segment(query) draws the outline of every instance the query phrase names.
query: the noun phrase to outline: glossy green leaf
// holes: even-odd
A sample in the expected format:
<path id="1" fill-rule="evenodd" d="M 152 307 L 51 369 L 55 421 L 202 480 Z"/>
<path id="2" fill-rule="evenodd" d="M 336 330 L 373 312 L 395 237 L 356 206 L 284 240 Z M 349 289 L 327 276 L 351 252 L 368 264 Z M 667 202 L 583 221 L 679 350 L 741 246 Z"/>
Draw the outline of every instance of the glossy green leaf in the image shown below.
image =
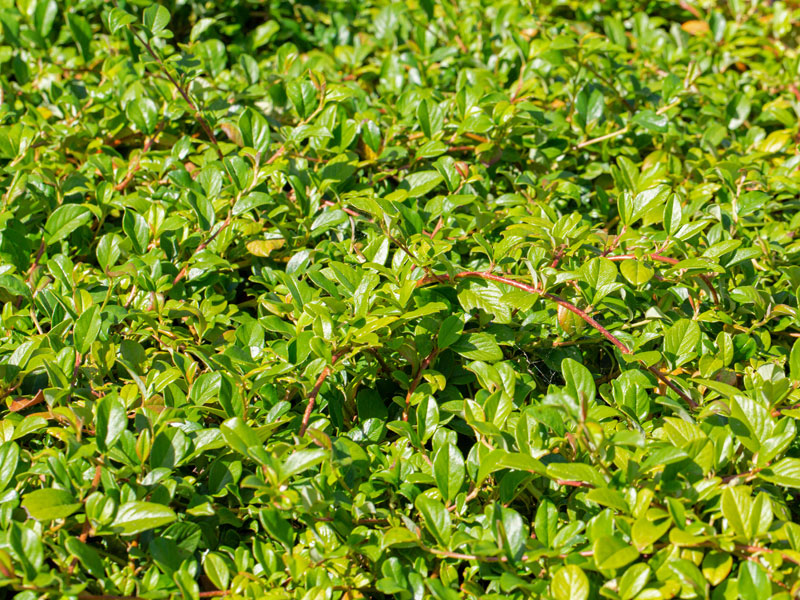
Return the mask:
<path id="1" fill-rule="evenodd" d="M 123 503 L 118 509 L 114 520 L 111 524 L 111 528 L 116 532 L 122 535 L 133 535 L 169 524 L 177 518 L 174 512 L 166 506 L 152 502 L 138 501 Z"/>

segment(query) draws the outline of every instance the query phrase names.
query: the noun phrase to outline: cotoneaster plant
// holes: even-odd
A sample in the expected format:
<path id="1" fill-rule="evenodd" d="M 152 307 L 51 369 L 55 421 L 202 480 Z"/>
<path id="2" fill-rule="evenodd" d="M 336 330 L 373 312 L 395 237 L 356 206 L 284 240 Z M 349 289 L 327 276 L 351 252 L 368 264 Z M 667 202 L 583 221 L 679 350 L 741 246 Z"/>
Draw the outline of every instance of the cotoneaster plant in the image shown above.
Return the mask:
<path id="1" fill-rule="evenodd" d="M 622 600 L 790 600 L 800 593 L 800 246 L 799 7 L 796 2 L 520 2 L 514 1 L 324 2 L 21 0 L 0 5 L 0 556 L 0 583 L 7 597 L 80 599 L 319 598 Z"/>

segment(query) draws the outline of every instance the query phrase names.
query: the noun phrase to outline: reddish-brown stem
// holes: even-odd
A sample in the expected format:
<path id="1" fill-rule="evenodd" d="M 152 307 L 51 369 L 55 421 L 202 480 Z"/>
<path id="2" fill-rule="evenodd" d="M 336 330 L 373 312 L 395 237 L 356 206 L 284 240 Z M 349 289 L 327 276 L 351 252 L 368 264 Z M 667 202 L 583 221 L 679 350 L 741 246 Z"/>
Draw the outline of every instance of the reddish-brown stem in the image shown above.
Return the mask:
<path id="1" fill-rule="evenodd" d="M 486 272 L 472 271 L 466 271 L 455 274 L 454 279 L 471 278 L 478 278 L 505 284 L 548 299 L 562 306 L 575 314 L 596 330 L 624 354 L 631 356 L 634 352 L 615 336 L 584 311 L 567 301 L 557 296 L 530 285 L 501 276 Z M 693 409 L 698 407 L 697 403 L 672 382 L 666 376 L 653 366 L 643 365 L 649 371 L 659 380 L 671 389 Z M 447 275 L 429 275 L 417 281 L 417 287 L 433 283 L 449 283 L 451 278 Z"/>
<path id="2" fill-rule="evenodd" d="M 491 143 L 489 142 L 492 141 L 485 137 L 472 133 L 464 133 L 463 135 L 468 138 L 482 143 Z"/>
<path id="3" fill-rule="evenodd" d="M 697 20 L 702 20 L 702 16 L 697 9 L 684 0 L 680 0 L 679 4 L 681 8 L 691 13 Z"/>
<path id="4" fill-rule="evenodd" d="M 783 559 L 798 565 L 800 565 L 800 559 L 779 550 L 752 545 L 736 545 L 736 550 L 739 551 L 751 553 L 779 553 Z"/>
<path id="5" fill-rule="evenodd" d="M 550 265 L 551 268 L 556 268 L 563 257 L 565 253 L 563 246 L 559 246 L 555 253 L 552 261 Z"/>
<path id="6" fill-rule="evenodd" d="M 194 253 L 196 254 L 204 250 L 219 234 L 223 230 L 231 223 L 231 218 L 229 215 L 220 225 L 212 235 L 198 246 Z M 185 277 L 187 273 L 187 268 L 185 265 L 173 280 L 173 285 L 175 285 Z"/>
<path id="7" fill-rule="evenodd" d="M 720 478 L 723 483 L 729 483 L 729 482 L 739 478 L 750 479 L 763 469 L 761 467 L 756 467 L 751 470 L 743 473 L 738 473 Z"/>
<path id="8" fill-rule="evenodd" d="M 134 164 L 130 165 L 125 178 L 120 183 L 115 186 L 115 191 L 123 191 L 131 182 L 141 166 L 140 162 L 142 156 L 150 150 L 163 125 L 163 121 L 159 125 L 153 135 L 147 137 L 143 146 L 141 154 L 136 158 Z"/>
<path id="9" fill-rule="evenodd" d="M 309 424 L 310 418 L 316 403 L 316 399 L 321 387 L 331 372 L 331 368 L 337 361 L 340 357 L 342 353 L 332 355 L 331 365 L 324 368 L 318 377 L 314 386 L 314 387 L 308 397 L 307 405 L 303 416 L 299 433 L 300 437 L 304 436 Z"/>
<path id="10" fill-rule="evenodd" d="M 269 165 L 276 161 L 277 159 L 285 153 L 285 146 L 282 145 L 264 164 Z"/>
<path id="11" fill-rule="evenodd" d="M 800 404 L 796 404 L 785 408 L 779 409 L 775 409 L 771 412 L 771 416 L 776 417 L 778 417 L 782 415 L 784 410 L 794 410 L 800 408 Z"/>
<path id="12" fill-rule="evenodd" d="M 602 256 L 607 256 L 611 252 L 616 249 L 620 242 L 622 237 L 627 231 L 627 225 L 623 225 L 619 232 L 612 241 L 611 243 L 602 254 Z"/>
<path id="13" fill-rule="evenodd" d="M 202 115 L 196 103 L 192 100 L 187 91 L 173 76 L 167 68 L 160 56 L 157 54 L 148 41 L 131 28 L 131 32 L 147 51 L 156 62 L 168 79 L 187 103 L 194 113 L 195 118 L 212 143 L 219 159 L 223 160 L 224 156 L 220 148 L 217 140 L 210 125 Z"/>
<path id="14" fill-rule="evenodd" d="M 421 362 L 418 370 L 414 379 L 410 385 L 407 393 L 404 411 L 403 410 L 402 420 L 407 422 L 411 399 L 413 394 L 420 382 L 424 371 L 428 368 L 435 357 L 437 352 L 437 348 L 434 348 Z"/>
<path id="15" fill-rule="evenodd" d="M 502 562 L 507 562 L 508 558 L 504 556 L 482 556 L 442 550 L 431 548 L 423 547 L 424 550 L 434 555 L 461 560 L 468 560 L 491 563 Z M 527 556 L 523 556 L 522 561 L 527 560 Z"/>
<path id="16" fill-rule="evenodd" d="M 35 270 L 38 266 L 42 256 L 46 248 L 46 243 L 43 235 L 42 238 L 39 249 L 37 251 L 34 261 L 28 271 L 26 277 L 26 281 L 29 282 Z"/>
<path id="17" fill-rule="evenodd" d="M 465 505 L 475 499 L 478 495 L 480 491 L 480 487 L 475 487 L 466 495 L 464 502 Z M 457 505 L 454 504 L 448 507 L 448 511 L 452 511 L 456 510 Z"/>
<path id="18" fill-rule="evenodd" d="M 644 254 L 644 256 L 654 261 L 661 262 L 673 265 L 678 264 L 680 261 L 674 258 L 665 256 L 658 253 Z M 703 274 L 698 274 L 702 281 L 706 284 L 710 291 L 715 304 L 719 304 L 719 298 L 716 290 L 707 275 Z M 635 259 L 637 256 L 631 254 L 608 256 L 608 260 L 617 261 Z"/>
<path id="19" fill-rule="evenodd" d="M 371 221 L 371 219 L 369 219 L 362 214 L 354 210 L 347 207 L 339 207 L 342 211 L 349 215 L 353 217 L 364 219 Z M 321 203 L 322 206 L 327 207 L 338 207 L 338 205 L 332 201 L 326 200 Z"/>
<path id="20" fill-rule="evenodd" d="M 556 482 L 558 485 L 572 487 L 587 487 L 591 488 L 596 487 L 592 484 L 587 482 L 571 480 L 567 480 L 557 479 Z"/>
<path id="21" fill-rule="evenodd" d="M 294 127 L 297 128 L 307 124 L 321 111 L 324 105 L 326 97 L 326 85 L 324 81 L 319 89 L 320 93 L 320 99 L 317 108 L 309 115 Z M 286 151 L 286 141 L 284 141 L 271 157 L 264 164 L 269 165 L 276 161 L 279 157 L 283 156 Z"/>

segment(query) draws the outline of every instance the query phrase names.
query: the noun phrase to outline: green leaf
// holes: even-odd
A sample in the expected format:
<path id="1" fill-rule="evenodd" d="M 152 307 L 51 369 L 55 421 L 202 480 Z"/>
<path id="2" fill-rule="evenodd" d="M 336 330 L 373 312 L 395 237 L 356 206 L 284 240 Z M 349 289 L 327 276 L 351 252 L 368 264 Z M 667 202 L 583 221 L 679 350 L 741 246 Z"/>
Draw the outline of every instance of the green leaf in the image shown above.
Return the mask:
<path id="1" fill-rule="evenodd" d="M 637 563 L 628 568 L 620 579 L 619 584 L 619 592 L 622 600 L 630 600 L 637 596 L 647 583 L 651 575 L 651 569 L 647 564 Z"/>
<path id="2" fill-rule="evenodd" d="M 461 336 L 457 342 L 453 343 L 450 347 L 456 352 L 467 359 L 474 360 L 479 360 L 489 362 L 496 362 L 503 359 L 503 353 L 493 337 L 489 334 L 483 333 L 469 333 Z"/>
<path id="3" fill-rule="evenodd" d="M 589 491 L 586 495 L 586 499 L 596 503 L 602 506 L 608 507 L 626 514 L 629 510 L 628 506 L 622 493 L 617 490 L 606 488 L 597 488 Z"/>
<path id="4" fill-rule="evenodd" d="M 64 239 L 81 226 L 89 223 L 92 219 L 92 213 L 88 208 L 82 205 L 72 204 L 65 204 L 55 209 L 48 218 L 44 228 L 45 238 L 46 244 L 51 245 Z"/>
<path id="5" fill-rule="evenodd" d="M 417 433 L 422 444 L 426 444 L 436 430 L 440 420 L 440 414 L 438 404 L 433 396 L 427 395 L 422 400 L 417 406 L 416 414 L 417 422 Z"/>
<path id="6" fill-rule="evenodd" d="M 547 474 L 550 478 L 571 481 L 578 481 L 590 483 L 596 486 L 605 486 L 605 481 L 597 469 L 590 465 L 582 463 L 550 463 L 547 467 Z"/>
<path id="7" fill-rule="evenodd" d="M 155 130 L 158 120 L 158 108 L 155 102 L 148 97 L 134 99 L 125 106 L 125 114 L 133 123 L 139 131 L 147 135 L 151 135 Z"/>
<path id="8" fill-rule="evenodd" d="M 561 363 L 561 369 L 566 385 L 565 389 L 576 399 L 591 406 L 595 403 L 596 387 L 594 380 L 589 370 L 583 365 L 571 358 L 565 358 Z"/>
<path id="9" fill-rule="evenodd" d="M 796 489 L 800 489 L 800 459 L 785 457 L 775 463 L 768 468 L 764 469 L 759 472 L 759 477 L 765 480 L 780 486 Z"/>
<path id="10" fill-rule="evenodd" d="M 742 486 L 738 486 L 734 488 L 727 488 L 723 491 L 721 503 L 722 513 L 727 521 L 730 528 L 738 535 L 743 537 L 747 537 L 749 532 L 748 521 L 749 523 L 752 504 L 749 488 Z"/>
<path id="11" fill-rule="evenodd" d="M 74 334 L 76 348 L 81 355 L 86 354 L 97 337 L 102 323 L 100 309 L 99 305 L 94 305 L 84 311 L 75 323 Z"/>
<path id="12" fill-rule="evenodd" d="M 105 576 L 105 571 L 102 560 L 97 552 L 94 548 L 74 537 L 68 537 L 65 543 L 66 550 L 73 556 L 78 559 L 83 567 L 93 576 L 97 578 L 101 578 Z"/>
<path id="13" fill-rule="evenodd" d="M 436 135 L 441 130 L 444 123 L 444 115 L 440 108 L 428 98 L 419 103 L 416 113 L 419 125 L 426 137 L 430 138 Z"/>
<path id="14" fill-rule="evenodd" d="M 39 0 L 33 4 L 33 22 L 37 33 L 44 38 L 49 35 L 53 27 L 59 9 L 55 0 Z"/>
<path id="15" fill-rule="evenodd" d="M 72 494 L 64 490 L 53 488 L 42 488 L 29 493 L 24 496 L 22 501 L 22 505 L 31 517 L 40 521 L 48 521 L 65 518 L 79 510 L 81 506 L 80 502 L 75 502 Z"/>
<path id="16" fill-rule="evenodd" d="M 642 261 L 636 260 L 625 260 L 620 265 L 620 271 L 625 278 L 633 285 L 638 286 L 643 285 L 652 279 L 654 274 L 654 270 Z"/>
<path id="17" fill-rule="evenodd" d="M 423 494 L 419 494 L 414 502 L 417 509 L 422 516 L 426 527 L 440 545 L 446 546 L 450 540 L 451 534 L 451 523 L 450 514 L 441 503 Z"/>
<path id="18" fill-rule="evenodd" d="M 122 228 L 128 238 L 131 242 L 134 250 L 137 254 L 142 254 L 146 252 L 150 237 L 150 229 L 146 220 L 139 214 L 131 210 L 126 210 L 122 222 Z"/>
<path id="19" fill-rule="evenodd" d="M 434 455 L 433 460 L 433 471 L 437 486 L 446 501 L 450 502 L 455 499 L 463 484 L 465 477 L 465 465 L 463 457 L 460 450 L 455 445 L 448 443 L 440 447 Z"/>
<path id="20" fill-rule="evenodd" d="M 615 283 L 617 275 L 617 269 L 613 261 L 603 257 L 599 257 L 591 260 L 584 265 L 581 269 L 582 277 L 593 293 L 590 296 L 592 305 L 596 305 L 605 297 L 620 287 L 622 285 Z"/>
<path id="21" fill-rule="evenodd" d="M 110 450 L 118 440 L 127 427 L 127 416 L 124 403 L 115 395 L 107 395 L 97 402 L 95 425 L 96 440 L 98 448 L 101 452 L 106 452 Z"/>
<path id="22" fill-rule="evenodd" d="M 636 113 L 632 120 L 634 123 L 653 133 L 664 133 L 667 131 L 668 119 L 665 115 L 658 115 L 655 111 L 649 110 L 644 110 Z"/>
<path id="23" fill-rule="evenodd" d="M 794 343 L 791 350 L 789 360 L 789 377 L 796 382 L 800 382 L 800 337 Z"/>
<path id="24" fill-rule="evenodd" d="M 260 446 L 261 442 L 254 430 L 242 419 L 238 416 L 226 420 L 220 427 L 220 431 L 225 441 L 229 447 L 246 456 L 248 455 L 248 449 L 255 446 Z"/>
<path id="25" fill-rule="evenodd" d="M 291 453 L 284 462 L 281 468 L 283 479 L 286 479 L 313 467 L 325 460 L 329 455 L 327 450 L 323 449 L 307 449 L 303 450 L 298 450 Z"/>
<path id="26" fill-rule="evenodd" d="M 7 441 L 0 444 L 0 492 L 4 491 L 13 477 L 17 469 L 20 452 L 18 444 L 12 441 Z"/>
<path id="27" fill-rule="evenodd" d="M 441 351 L 451 346 L 458 341 L 461 337 L 464 325 L 462 319 L 456 315 L 450 315 L 441 322 L 437 339 L 437 346 Z"/>
<path id="28" fill-rule="evenodd" d="M 93 55 L 91 51 L 91 42 L 93 35 L 91 27 L 86 19 L 74 13 L 67 13 L 66 18 L 67 24 L 74 40 L 80 52 L 84 62 L 88 62 L 92 59 Z"/>
<path id="29" fill-rule="evenodd" d="M 700 329 L 697 322 L 686 319 L 680 319 L 665 332 L 664 337 L 664 352 L 673 367 L 678 367 L 693 359 L 696 355 L 698 346 L 700 339 Z"/>
<path id="30" fill-rule="evenodd" d="M 497 530 L 497 537 L 502 539 L 503 545 L 507 555 L 510 560 L 517 561 L 522 558 L 529 532 L 527 526 L 524 522 L 520 514 L 513 510 L 503 507 L 496 508 L 500 518 L 493 519 Z"/>
<path id="31" fill-rule="evenodd" d="M 733 559 L 731 555 L 727 553 L 719 551 L 712 551 L 704 556 L 702 564 L 702 573 L 710 585 L 714 586 L 718 585 L 727 578 L 731 570 L 733 563 Z"/>
<path id="32" fill-rule="evenodd" d="M 12 522 L 11 528 L 7 535 L 7 543 L 14 552 L 18 561 L 21 563 L 24 571 L 25 579 L 32 581 L 37 575 L 44 561 L 44 549 L 39 535 L 31 528 L 26 525 L 22 525 Z"/>
<path id="33" fill-rule="evenodd" d="M 169 507 L 152 502 L 138 501 L 123 503 L 118 509 L 115 519 L 110 525 L 113 530 L 121 535 L 133 535 L 168 524 L 176 520 L 176 515 Z"/>
<path id="34" fill-rule="evenodd" d="M 290 550 L 293 546 L 294 540 L 294 532 L 290 523 L 281 515 L 280 511 L 272 507 L 262 508 L 259 514 L 259 519 L 264 527 L 271 537 L 278 541 L 286 550 Z"/>
<path id="35" fill-rule="evenodd" d="M 317 103 L 317 93 L 315 88 L 310 82 L 298 79 L 293 79 L 286 85 L 286 93 L 299 116 L 304 119 L 310 116 L 316 107 Z"/>
<path id="36" fill-rule="evenodd" d="M 169 24 L 170 18 L 169 12 L 165 6 L 155 3 L 146 8 L 143 12 L 143 25 L 151 34 L 155 35 L 161 32 Z"/>
<path id="37" fill-rule="evenodd" d="M 707 597 L 708 593 L 708 584 L 700 571 L 695 564 L 685 559 L 678 559 L 670 562 L 669 567 L 683 585 L 692 590 L 692 592 L 701 597 Z"/>
<path id="38" fill-rule="evenodd" d="M 635 547 L 614 536 L 603 536 L 596 540 L 593 547 L 594 553 L 594 559 L 598 569 L 607 570 L 613 570 L 621 568 L 629 564 L 634 561 L 639 557 L 639 553 Z"/>
<path id="39" fill-rule="evenodd" d="M 121 29 L 136 21 L 135 17 L 119 7 L 114 7 L 109 11 L 107 18 L 107 24 L 109 31 L 112 35 L 116 33 Z"/>
<path id="40" fill-rule="evenodd" d="M 738 585 L 739 597 L 743 600 L 766 600 L 772 596 L 772 585 L 769 580 L 768 574 L 760 564 L 750 561 L 742 561 L 739 566 L 738 575 Z"/>
<path id="41" fill-rule="evenodd" d="M 535 517 L 534 530 L 537 539 L 544 545 L 551 548 L 558 530 L 558 511 L 555 505 L 551 500 L 544 498 L 537 509 Z"/>
<path id="42" fill-rule="evenodd" d="M 230 582 L 230 573 L 227 565 L 221 554 L 214 552 L 208 552 L 203 559 L 203 569 L 205 574 L 218 590 L 224 591 L 228 589 Z"/>
<path id="43" fill-rule="evenodd" d="M 587 600 L 590 592 L 590 585 L 587 577 L 581 568 L 575 565 L 567 565 L 559 569 L 555 574 L 550 585 L 551 592 L 556 600 Z"/>
<path id="44" fill-rule="evenodd" d="M 269 147 L 270 139 L 270 130 L 266 119 L 260 114 L 248 107 L 239 118 L 239 126 L 242 136 L 243 143 L 247 147 L 253 148 L 262 154 L 266 153 Z"/>

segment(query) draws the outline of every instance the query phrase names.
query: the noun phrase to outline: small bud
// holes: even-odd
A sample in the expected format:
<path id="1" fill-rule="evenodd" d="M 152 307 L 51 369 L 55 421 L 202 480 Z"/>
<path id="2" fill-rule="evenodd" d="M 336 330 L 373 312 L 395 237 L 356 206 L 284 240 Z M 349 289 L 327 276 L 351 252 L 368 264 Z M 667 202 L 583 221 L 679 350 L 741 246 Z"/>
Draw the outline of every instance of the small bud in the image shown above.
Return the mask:
<path id="1" fill-rule="evenodd" d="M 458 172 L 463 179 L 467 179 L 469 175 L 469 168 L 466 163 L 462 161 L 455 162 L 455 167 Z"/>

